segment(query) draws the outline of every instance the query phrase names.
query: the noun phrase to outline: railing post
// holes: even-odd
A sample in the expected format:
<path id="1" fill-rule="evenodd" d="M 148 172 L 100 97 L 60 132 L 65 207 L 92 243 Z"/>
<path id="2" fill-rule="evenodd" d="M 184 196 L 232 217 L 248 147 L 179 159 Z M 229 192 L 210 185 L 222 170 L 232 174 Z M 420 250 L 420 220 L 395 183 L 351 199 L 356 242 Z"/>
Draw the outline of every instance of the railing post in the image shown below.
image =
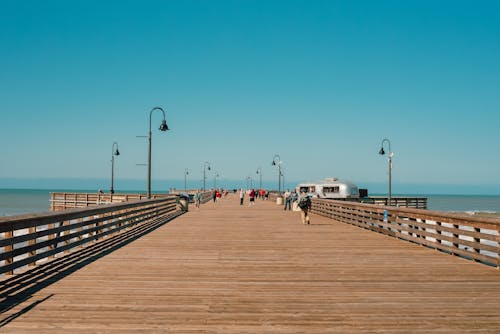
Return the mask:
<path id="1" fill-rule="evenodd" d="M 49 241 L 54 239 L 56 236 L 56 234 L 54 233 L 52 233 L 48 235 L 48 239 Z M 51 250 L 55 249 L 55 244 L 53 243 L 49 243 L 48 249 Z M 47 228 L 50 230 L 54 229 L 55 225 L 54 223 L 50 223 L 52 224 L 48 224 Z M 50 259 L 52 259 L 56 256 L 52 255 L 51 255 L 47 258 Z"/>
<path id="2" fill-rule="evenodd" d="M 478 248 L 474 247 L 473 249 L 475 254 L 480 254 L 480 248 Z M 474 237 L 473 240 L 474 238 L 474 243 L 476 244 L 480 244 L 480 238 L 478 238 Z M 481 229 L 476 227 L 474 229 L 475 232 L 480 233 L 481 231 Z M 477 262 L 480 260 L 472 259 L 476 262 Z"/>
<path id="3" fill-rule="evenodd" d="M 496 240 L 498 246 L 497 249 L 499 249 L 500 249 L 500 228 L 497 227 L 496 230 L 497 231 Z M 498 250 L 497 252 L 498 257 L 497 258 L 497 269 L 500 268 L 500 250 Z"/>
<path id="4" fill-rule="evenodd" d="M 13 228 L 10 229 L 10 230 L 4 233 L 5 237 L 5 239 L 12 239 L 14 235 Z M 4 248 L 5 252 L 8 252 L 13 251 L 13 247 L 12 243 L 10 244 L 5 246 Z M 10 258 L 5 259 L 5 265 L 7 265 L 12 264 L 14 259 L 12 257 L 8 257 Z M 5 273 L 7 275 L 13 275 L 13 270 L 11 270 Z"/>
<path id="5" fill-rule="evenodd" d="M 442 229 L 441 231 L 442 223 L 438 221 L 436 221 L 436 232 L 437 236 L 441 236 L 442 234 Z M 436 239 L 437 244 L 441 245 L 442 244 L 442 240 L 443 239 L 435 237 L 437 238 Z"/>
<path id="6" fill-rule="evenodd" d="M 453 238 L 457 240 L 459 239 L 459 234 L 455 233 L 453 233 Z M 453 242 L 453 247 L 457 249 L 459 249 L 459 243 L 457 243 Z M 459 229 L 459 225 L 455 224 L 453 224 L 453 228 L 458 231 Z M 457 256 L 460 254 L 456 253 L 452 253 L 452 254 Z"/>
<path id="7" fill-rule="evenodd" d="M 35 239 L 31 239 L 28 241 L 28 245 L 31 246 L 35 246 L 36 244 L 36 237 Z M 35 234 L 36 232 L 36 226 L 34 227 L 30 227 L 29 230 L 29 234 Z M 29 257 L 33 257 L 36 255 L 36 251 L 30 251 L 29 253 Z M 36 265 L 36 262 L 32 262 L 27 266 L 32 267 Z"/>

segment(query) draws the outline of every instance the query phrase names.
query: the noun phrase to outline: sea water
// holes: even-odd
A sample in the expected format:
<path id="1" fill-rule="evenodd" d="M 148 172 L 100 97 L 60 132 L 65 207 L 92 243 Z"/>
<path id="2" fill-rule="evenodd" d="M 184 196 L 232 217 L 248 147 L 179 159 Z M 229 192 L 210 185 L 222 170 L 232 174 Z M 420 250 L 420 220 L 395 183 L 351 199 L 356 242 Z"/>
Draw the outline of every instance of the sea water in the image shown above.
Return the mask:
<path id="1" fill-rule="evenodd" d="M 0 189 L 0 216 L 9 216 L 27 213 L 49 211 L 50 209 L 50 190 L 30 189 Z"/>
<path id="2" fill-rule="evenodd" d="M 466 195 L 430 195 L 428 198 L 428 209 L 437 211 L 458 212 L 467 212 L 471 213 L 484 212 L 493 213 L 500 212 L 500 196 L 494 195 L 472 195 L 474 196 Z"/>

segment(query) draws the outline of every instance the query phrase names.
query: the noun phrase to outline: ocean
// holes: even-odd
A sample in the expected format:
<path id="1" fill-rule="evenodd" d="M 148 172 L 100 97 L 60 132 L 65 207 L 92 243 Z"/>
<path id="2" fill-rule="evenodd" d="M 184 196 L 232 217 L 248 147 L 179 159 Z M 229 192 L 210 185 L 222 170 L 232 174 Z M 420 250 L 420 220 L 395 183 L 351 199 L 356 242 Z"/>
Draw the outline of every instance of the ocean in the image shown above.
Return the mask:
<path id="1" fill-rule="evenodd" d="M 411 195 L 392 195 L 395 197 L 399 196 L 408 197 L 428 197 L 428 209 L 432 210 L 450 212 L 485 212 L 487 213 L 500 212 L 500 195 L 432 195 L 413 194 Z M 0 189 L 0 216 L 8 216 L 27 213 L 49 211 L 50 209 L 50 192 L 56 192 L 62 190 L 32 189 Z M 90 192 L 83 190 L 75 190 L 73 191 L 65 190 L 65 192 Z"/>
<path id="2" fill-rule="evenodd" d="M 0 189 L 0 216 L 10 216 L 28 213 L 50 211 L 50 192 L 72 192 L 89 193 L 89 190 L 61 190 L 55 189 L 51 190 L 43 189 Z M 137 193 L 137 191 L 123 191 L 126 193 Z"/>

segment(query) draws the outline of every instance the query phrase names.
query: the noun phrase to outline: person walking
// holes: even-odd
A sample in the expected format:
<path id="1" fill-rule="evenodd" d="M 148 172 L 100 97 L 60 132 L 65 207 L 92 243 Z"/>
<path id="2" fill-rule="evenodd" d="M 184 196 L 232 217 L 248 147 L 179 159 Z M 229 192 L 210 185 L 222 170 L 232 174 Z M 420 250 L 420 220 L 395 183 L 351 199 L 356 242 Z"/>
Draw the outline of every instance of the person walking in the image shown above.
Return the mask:
<path id="1" fill-rule="evenodd" d="M 284 207 L 284 211 L 286 211 L 288 206 L 288 209 L 290 212 L 291 208 L 291 192 L 287 189 L 284 194 L 285 203 Z"/>
<path id="2" fill-rule="evenodd" d="M 255 205 L 255 190 L 253 189 L 251 189 L 249 195 L 249 205 Z"/>
<path id="3" fill-rule="evenodd" d="M 298 203 L 298 205 L 301 210 L 301 215 L 302 223 L 305 224 L 310 224 L 309 211 L 309 210 L 311 206 L 311 199 L 307 196 L 305 192 L 303 190 L 300 195 Z"/>
<path id="4" fill-rule="evenodd" d="M 242 188 L 241 187 L 239 195 L 240 199 L 240 205 L 243 205 L 244 199 L 244 192 Z"/>
<path id="5" fill-rule="evenodd" d="M 197 190 L 196 194 L 195 195 L 195 204 L 196 208 L 199 208 L 201 203 L 202 194 L 200 190 Z"/>
<path id="6" fill-rule="evenodd" d="M 262 200 L 266 199 L 264 198 L 265 194 L 265 190 L 264 189 L 260 189 L 259 191 L 261 200 Z"/>

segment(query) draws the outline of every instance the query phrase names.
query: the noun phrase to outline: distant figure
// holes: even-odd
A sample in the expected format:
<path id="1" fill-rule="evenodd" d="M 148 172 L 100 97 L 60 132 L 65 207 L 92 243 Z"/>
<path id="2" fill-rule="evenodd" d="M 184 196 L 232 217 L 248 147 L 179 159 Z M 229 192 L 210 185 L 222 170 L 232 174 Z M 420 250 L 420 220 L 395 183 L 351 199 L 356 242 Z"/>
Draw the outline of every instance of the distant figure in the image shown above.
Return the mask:
<path id="1" fill-rule="evenodd" d="M 196 194 L 195 195 L 195 204 L 196 208 L 199 208 L 201 203 L 202 194 L 200 190 L 197 190 Z"/>
<path id="2" fill-rule="evenodd" d="M 269 198 L 269 192 L 267 189 L 265 192 L 265 200 L 268 200 Z"/>
<path id="3" fill-rule="evenodd" d="M 259 191 L 260 197 L 263 201 L 264 200 L 265 192 L 265 190 L 264 189 L 260 189 Z"/>
<path id="4" fill-rule="evenodd" d="M 284 211 L 286 211 L 288 206 L 288 209 L 290 212 L 291 208 L 291 192 L 287 189 L 284 194 L 285 203 L 284 207 Z"/>
<path id="5" fill-rule="evenodd" d="M 249 195 L 249 205 L 255 205 L 255 196 L 256 194 L 254 189 L 251 189 Z"/>
<path id="6" fill-rule="evenodd" d="M 301 209 L 301 213 L 302 223 L 305 224 L 310 224 L 310 219 L 308 213 L 311 205 L 311 201 L 304 191 L 300 193 L 300 195 L 298 203 L 299 208 Z"/>
<path id="7" fill-rule="evenodd" d="M 213 200 L 214 204 L 216 203 L 217 199 L 217 192 L 215 189 L 212 195 L 213 196 Z"/>
<path id="8" fill-rule="evenodd" d="M 294 189 L 291 195 L 291 201 L 292 205 L 296 202 L 297 202 L 299 197 L 297 191 Z"/>
<path id="9" fill-rule="evenodd" d="M 243 205 L 244 199 L 244 192 L 242 188 L 241 187 L 239 195 L 240 199 L 240 205 Z"/>

